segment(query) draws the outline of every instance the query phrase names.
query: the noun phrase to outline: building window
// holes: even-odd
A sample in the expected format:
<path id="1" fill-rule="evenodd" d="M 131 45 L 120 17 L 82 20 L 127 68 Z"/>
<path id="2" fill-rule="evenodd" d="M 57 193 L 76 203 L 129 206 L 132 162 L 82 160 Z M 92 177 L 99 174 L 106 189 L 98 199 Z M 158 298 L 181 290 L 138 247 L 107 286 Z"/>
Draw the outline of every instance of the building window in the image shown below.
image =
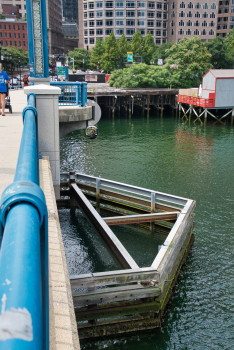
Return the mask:
<path id="1" fill-rule="evenodd" d="M 16 33 L 13 33 L 14 37 L 15 39 L 16 37 Z"/>
<path id="2" fill-rule="evenodd" d="M 140 32 L 143 37 L 145 34 L 145 30 L 143 29 L 141 29 Z"/>
<path id="3" fill-rule="evenodd" d="M 88 39 L 84 39 L 84 43 L 87 44 L 88 44 Z"/>
<path id="4" fill-rule="evenodd" d="M 103 16 L 103 11 L 96 11 L 96 17 L 98 18 L 102 18 Z"/>
<path id="5" fill-rule="evenodd" d="M 105 29 L 105 35 L 108 36 L 111 34 L 112 29 Z"/>
<path id="6" fill-rule="evenodd" d="M 15 25 L 13 25 L 13 30 L 15 30 Z"/>
<path id="7" fill-rule="evenodd" d="M 184 32 L 181 28 L 178 32 L 179 35 L 183 35 L 184 33 Z"/>
<path id="8" fill-rule="evenodd" d="M 113 17 L 113 11 L 105 11 L 105 17 Z"/>
<path id="9" fill-rule="evenodd" d="M 113 8 L 113 1 L 105 1 L 105 8 Z"/>
<path id="10" fill-rule="evenodd" d="M 2 32 L 0 32 L 0 38 L 2 38 Z"/>
<path id="11" fill-rule="evenodd" d="M 228 17 L 223 17 L 223 22 L 228 22 Z"/>
<path id="12" fill-rule="evenodd" d="M 95 42 L 94 38 L 90 38 L 89 40 L 89 44 L 93 45 Z"/>
<path id="13" fill-rule="evenodd" d="M 211 9 L 216 9 L 216 5 L 214 3 L 211 5 Z"/>
<path id="14" fill-rule="evenodd" d="M 197 29 L 194 31 L 194 35 L 199 35 L 199 31 Z"/>
<path id="15" fill-rule="evenodd" d="M 138 17 L 144 17 L 145 19 L 146 15 L 146 11 L 138 11 L 137 14 Z"/>
<path id="16" fill-rule="evenodd" d="M 10 46 L 12 46 L 12 41 L 8 42 L 10 43 Z M 24 41 L 23 43 L 25 43 Z M 24 46 L 25 46 L 25 45 L 24 44 Z"/>
<path id="17" fill-rule="evenodd" d="M 115 17 L 124 17 L 124 11 L 122 10 L 116 10 L 115 13 Z"/>
<path id="18" fill-rule="evenodd" d="M 189 9 L 193 9 L 193 5 L 191 1 L 188 5 L 188 7 Z"/>
<path id="19" fill-rule="evenodd" d="M 203 6 L 203 9 L 209 9 L 209 7 L 207 3 L 206 2 Z"/>
<path id="20" fill-rule="evenodd" d="M 182 10 L 179 14 L 179 17 L 185 17 L 185 14 Z"/>
<path id="21" fill-rule="evenodd" d="M 174 30 L 173 28 L 170 32 L 171 35 L 174 35 Z"/>
<path id="22" fill-rule="evenodd" d="M 147 32 L 151 34 L 153 37 L 154 35 L 154 30 L 147 30 Z"/>
<path id="23" fill-rule="evenodd" d="M 115 26 L 124 26 L 124 20 L 115 20 Z"/>
<path id="24" fill-rule="evenodd" d="M 126 13 L 126 17 L 135 17 L 135 11 L 128 11 L 127 9 Z"/>
<path id="25" fill-rule="evenodd" d="M 124 34 L 124 29 L 115 29 L 115 35 L 120 35 Z"/>
<path id="26" fill-rule="evenodd" d="M 94 9 L 94 2 L 90 2 L 89 4 L 88 2 L 88 8 L 90 9 Z"/>
<path id="27" fill-rule="evenodd" d="M 150 22 L 148 19 L 147 23 L 147 27 L 154 27 L 154 21 L 151 20 Z"/>
<path id="28" fill-rule="evenodd" d="M 163 22 L 163 28 L 167 28 L 167 22 Z"/>
<path id="29" fill-rule="evenodd" d="M 203 21 L 202 24 L 203 27 L 207 27 L 207 22 L 205 21 Z"/>
<path id="30" fill-rule="evenodd" d="M 87 19 L 87 13 L 85 12 L 83 13 L 84 19 Z"/>
<path id="31" fill-rule="evenodd" d="M 87 10 L 87 3 L 84 3 L 83 5 L 83 9 L 86 10 Z"/>
<path id="32" fill-rule="evenodd" d="M 9 41 L 5 40 L 5 46 L 8 46 L 8 42 Z"/>
<path id="33" fill-rule="evenodd" d="M 162 26 L 162 22 L 160 21 L 156 21 L 156 27 L 161 28 Z"/>
<path id="34" fill-rule="evenodd" d="M 12 36 L 11 32 L 10 34 L 9 32 L 9 38 L 13 37 Z"/>
<path id="35" fill-rule="evenodd" d="M 192 26 L 192 22 L 190 20 L 187 22 L 187 26 Z"/>
<path id="36" fill-rule="evenodd" d="M 4 23 L 4 29 L 6 29 L 6 25 Z"/>
<path id="37" fill-rule="evenodd" d="M 140 26 L 143 27 L 141 26 L 145 27 L 145 20 L 138 20 L 138 26 Z"/>
<path id="38" fill-rule="evenodd" d="M 14 46 L 17 46 L 17 42 L 15 40 L 14 42 Z"/>
<path id="39" fill-rule="evenodd" d="M 162 12 L 157 12 L 156 14 L 156 18 L 157 18 L 161 19 L 162 17 Z"/>
<path id="40" fill-rule="evenodd" d="M 124 8 L 124 1 L 115 1 L 115 8 Z"/>
<path id="41" fill-rule="evenodd" d="M 171 9 L 175 9 L 176 6 L 174 2 L 173 2 L 171 6 Z"/>
<path id="42" fill-rule="evenodd" d="M 8 29 L 11 30 L 11 25 L 8 25 Z"/>
<path id="43" fill-rule="evenodd" d="M 227 29 L 227 24 L 224 24 L 222 27 L 222 29 Z"/>
<path id="44" fill-rule="evenodd" d="M 93 12 L 89 12 L 89 18 L 94 18 L 94 12 L 92 11 Z"/>
<path id="45" fill-rule="evenodd" d="M 213 21 L 211 21 L 209 25 L 210 27 L 214 27 L 215 26 L 215 22 Z"/>
<path id="46" fill-rule="evenodd" d="M 182 19 L 179 23 L 179 26 L 184 26 L 184 21 Z"/>
<path id="47" fill-rule="evenodd" d="M 213 12 L 210 14 L 210 18 L 215 18 L 216 17 L 214 12 Z"/>
<path id="48" fill-rule="evenodd" d="M 146 8 L 146 2 L 144 1 L 138 1 L 137 6 L 139 8 Z"/>
<path id="49" fill-rule="evenodd" d="M 5 38 L 7 38 L 7 33 L 5 31 L 4 36 L 5 34 Z"/>
<path id="50" fill-rule="evenodd" d="M 87 27 L 87 21 L 82 22 L 84 23 L 84 27 Z"/>
<path id="51" fill-rule="evenodd" d="M 16 26 L 18 27 L 18 30 L 20 30 L 20 25 Z"/>
<path id="52" fill-rule="evenodd" d="M 198 12 L 195 13 L 195 18 L 200 18 L 200 13 Z"/>
<path id="53" fill-rule="evenodd" d="M 201 32 L 201 35 L 206 35 L 206 30 L 204 28 Z"/>
<path id="54" fill-rule="evenodd" d="M 147 17 L 150 18 L 154 18 L 155 16 L 155 12 L 149 11 L 147 13 Z"/>
<path id="55" fill-rule="evenodd" d="M 171 14 L 171 18 L 174 18 L 175 17 L 175 13 L 174 10 Z"/>
<path id="56" fill-rule="evenodd" d="M 18 38 L 20 38 L 21 37 L 19 32 L 18 34 Z"/>
<path id="57" fill-rule="evenodd" d="M 18 46 L 21 47 L 21 41 L 18 41 Z"/>
<path id="58" fill-rule="evenodd" d="M 88 30 L 84 30 L 84 36 L 88 36 Z"/>
<path id="59" fill-rule="evenodd" d="M 162 41 L 163 44 L 166 44 L 167 43 L 167 39 L 165 38 L 163 38 Z"/>
<path id="60" fill-rule="evenodd" d="M 208 13 L 205 12 L 202 16 L 204 18 L 208 18 Z"/>
<path id="61" fill-rule="evenodd" d="M 103 20 L 97 20 L 96 22 L 96 26 L 103 26 Z"/>
<path id="62" fill-rule="evenodd" d="M 183 2 L 181 3 L 180 4 L 180 8 L 185 8 L 185 3 Z"/>
<path id="63" fill-rule="evenodd" d="M 155 9 L 155 2 L 148 2 L 148 8 L 153 9 Z"/>
<path id="64" fill-rule="evenodd" d="M 105 23 L 106 26 L 113 26 L 113 20 L 106 20 Z"/>
<path id="65" fill-rule="evenodd" d="M 156 45 L 161 45 L 161 39 L 160 38 L 156 38 Z"/>
<path id="66" fill-rule="evenodd" d="M 135 29 L 126 29 L 126 35 L 133 35 L 135 33 Z"/>
<path id="67" fill-rule="evenodd" d="M 89 31 L 89 35 L 92 36 L 94 36 L 94 29 L 90 29 Z"/>
<path id="68" fill-rule="evenodd" d="M 167 31 L 165 30 L 163 30 L 163 36 L 167 36 Z"/>
<path id="69" fill-rule="evenodd" d="M 192 35 L 192 32 L 189 28 L 186 32 L 186 35 Z"/>
<path id="70" fill-rule="evenodd" d="M 97 3 L 96 1 L 96 9 L 103 8 L 103 2 L 102 1 L 98 1 Z"/>
<path id="71" fill-rule="evenodd" d="M 198 20 L 194 23 L 194 26 L 198 27 L 199 25 L 200 27 L 200 24 Z"/>
<path id="72" fill-rule="evenodd" d="M 192 18 L 193 16 L 192 12 L 190 10 L 187 14 L 187 18 L 188 17 Z"/>
<path id="73" fill-rule="evenodd" d="M 126 8 L 135 8 L 136 7 L 135 2 L 136 1 L 126 1 Z"/>
<path id="74" fill-rule="evenodd" d="M 89 27 L 94 27 L 94 21 L 89 21 Z"/>
<path id="75" fill-rule="evenodd" d="M 126 26 L 135 26 L 135 20 L 126 20 Z"/>
<path id="76" fill-rule="evenodd" d="M 163 7 L 164 11 L 167 11 L 168 9 L 168 5 L 166 4 L 165 3 Z"/>
<path id="77" fill-rule="evenodd" d="M 159 10 L 162 10 L 162 4 L 161 3 L 157 3 L 157 7 L 155 7 Z"/>
<path id="78" fill-rule="evenodd" d="M 164 12 L 163 15 L 163 19 L 167 19 L 168 17 L 167 18 L 167 13 Z"/>
<path id="79" fill-rule="evenodd" d="M 201 4 L 198 2 L 195 6 L 196 9 L 200 9 L 201 8 Z"/>
<path id="80" fill-rule="evenodd" d="M 162 36 L 162 31 L 160 30 L 156 30 L 156 36 Z"/>
<path id="81" fill-rule="evenodd" d="M 175 22 L 173 21 L 172 20 L 170 26 L 173 27 L 175 26 Z"/>
<path id="82" fill-rule="evenodd" d="M 214 35 L 214 31 L 212 30 L 210 30 L 209 33 L 209 35 Z"/>

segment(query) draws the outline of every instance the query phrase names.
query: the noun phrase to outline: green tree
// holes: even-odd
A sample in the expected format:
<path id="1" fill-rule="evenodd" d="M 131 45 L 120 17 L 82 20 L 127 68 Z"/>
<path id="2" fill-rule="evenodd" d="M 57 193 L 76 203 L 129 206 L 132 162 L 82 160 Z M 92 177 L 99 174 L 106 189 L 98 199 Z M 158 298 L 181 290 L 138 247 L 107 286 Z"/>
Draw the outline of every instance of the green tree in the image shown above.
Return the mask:
<path id="1" fill-rule="evenodd" d="M 234 67 L 233 66 L 234 62 L 234 28 L 233 29 L 232 28 L 226 38 L 225 40 L 224 38 L 224 44 L 226 48 L 226 55 L 228 62 L 229 60 L 230 68 Z"/>
<path id="2" fill-rule="evenodd" d="M 28 52 L 27 51 L 22 49 L 22 48 L 8 47 L 7 48 L 7 55 L 12 55 L 12 69 L 13 69 L 17 68 L 19 64 L 18 59 L 20 56 L 20 66 L 27 66 L 29 62 Z M 9 61 L 7 65 L 7 69 L 9 72 L 10 66 Z M 3 64 L 5 67 L 5 63 L 6 63 L 3 59 Z M 3 52 L 2 53 L 3 55 Z"/>
<path id="3" fill-rule="evenodd" d="M 101 59 L 100 64 L 101 69 L 103 69 L 105 73 L 110 73 L 117 68 L 117 64 L 119 66 L 120 58 L 119 48 L 115 37 L 113 32 L 112 30 L 110 36 L 106 38 L 104 43 L 105 49 L 105 51 Z"/>
<path id="4" fill-rule="evenodd" d="M 97 66 L 99 66 L 101 61 L 101 59 L 105 51 L 105 48 L 103 40 L 97 39 L 96 44 L 93 49 L 91 53 L 91 58 L 90 60 L 93 68 L 96 69 L 97 69 Z"/>
<path id="5" fill-rule="evenodd" d="M 72 51 L 69 51 L 68 56 L 74 58 L 74 65 L 75 69 L 78 69 L 83 70 L 83 67 L 85 70 L 90 68 L 91 67 L 90 58 L 91 54 L 90 51 L 87 50 L 83 48 L 76 48 Z M 73 64 L 71 63 L 70 63 L 71 65 Z M 84 63 L 83 61 L 84 59 Z"/>
<path id="6" fill-rule="evenodd" d="M 140 56 L 141 54 L 141 47 L 143 47 L 144 40 L 140 32 L 141 31 L 138 31 L 134 33 L 132 38 L 131 47 L 131 51 L 132 51 L 134 56 L 137 56 L 138 54 L 138 49 L 139 51 Z"/>
<path id="7" fill-rule="evenodd" d="M 211 55 L 210 61 L 216 70 L 217 69 L 223 68 L 224 69 L 231 68 L 231 61 L 227 53 L 227 46 L 224 42 L 222 38 L 218 36 L 206 43 L 205 44 L 208 50 L 208 51 Z"/>
<path id="8" fill-rule="evenodd" d="M 125 60 L 123 57 L 123 62 L 127 61 L 126 60 L 127 52 L 130 52 L 131 50 L 131 45 L 129 41 L 128 42 L 126 38 L 124 34 L 124 32 L 121 37 L 118 41 L 118 45 L 120 56 L 125 56 Z M 124 63 L 123 65 L 122 63 L 122 67 L 125 67 Z"/>
<path id="9" fill-rule="evenodd" d="M 144 63 L 149 64 L 152 60 L 153 55 L 156 49 L 156 44 L 155 46 L 154 40 L 150 32 L 145 36 L 145 37 L 143 41 L 143 57 Z"/>
<path id="10" fill-rule="evenodd" d="M 209 54 L 205 45 L 201 42 L 200 38 L 196 37 L 190 38 L 184 37 L 180 42 L 172 45 L 168 52 L 169 55 L 166 61 L 167 66 L 173 78 L 173 84 L 177 87 L 195 87 L 199 85 L 202 81 L 202 77 L 207 71 L 213 67 L 210 62 L 211 54 Z"/>

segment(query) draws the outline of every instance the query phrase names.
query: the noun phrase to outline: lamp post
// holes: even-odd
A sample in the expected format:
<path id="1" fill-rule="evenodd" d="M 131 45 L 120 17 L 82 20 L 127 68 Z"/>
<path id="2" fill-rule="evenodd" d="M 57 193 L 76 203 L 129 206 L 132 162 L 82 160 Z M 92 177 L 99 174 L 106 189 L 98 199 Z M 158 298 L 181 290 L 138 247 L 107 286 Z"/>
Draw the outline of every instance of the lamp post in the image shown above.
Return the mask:
<path id="1" fill-rule="evenodd" d="M 20 63 L 20 57 L 18 57 L 19 68 L 20 74 L 20 86 L 22 86 L 21 81 L 21 76 Z"/>
<path id="2" fill-rule="evenodd" d="M 12 80 L 11 87 L 13 90 L 13 81 L 12 68 L 12 54 L 9 55 L 9 56 L 11 67 L 11 78 Z"/>
<path id="3" fill-rule="evenodd" d="M 0 63 L 2 59 L 1 58 L 2 57 L 1 54 L 2 44 L 3 44 L 1 40 L 0 42 Z"/>
<path id="4" fill-rule="evenodd" d="M 7 71 L 7 61 L 6 63 L 7 49 L 5 48 L 2 50 L 4 51 L 4 55 L 5 67 L 5 71 Z"/>

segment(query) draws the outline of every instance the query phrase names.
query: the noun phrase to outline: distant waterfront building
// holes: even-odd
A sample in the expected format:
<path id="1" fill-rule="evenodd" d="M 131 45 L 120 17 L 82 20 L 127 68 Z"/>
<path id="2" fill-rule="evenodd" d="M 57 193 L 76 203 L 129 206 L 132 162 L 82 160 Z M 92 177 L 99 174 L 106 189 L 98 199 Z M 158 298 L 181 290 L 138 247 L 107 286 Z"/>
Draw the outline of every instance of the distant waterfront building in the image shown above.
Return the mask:
<path id="1" fill-rule="evenodd" d="M 63 16 L 64 17 L 66 22 L 74 22 L 78 24 L 78 0 L 62 0 Z"/>

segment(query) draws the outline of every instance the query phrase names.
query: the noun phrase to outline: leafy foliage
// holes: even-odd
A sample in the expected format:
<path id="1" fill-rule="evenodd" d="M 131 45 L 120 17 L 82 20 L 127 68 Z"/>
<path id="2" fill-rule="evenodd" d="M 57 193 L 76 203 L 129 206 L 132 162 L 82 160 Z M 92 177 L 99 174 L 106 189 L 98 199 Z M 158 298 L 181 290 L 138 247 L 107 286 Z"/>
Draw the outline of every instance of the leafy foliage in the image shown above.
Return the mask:
<path id="1" fill-rule="evenodd" d="M 101 69 L 106 73 L 108 73 L 112 72 L 116 68 L 120 61 L 120 57 L 119 48 L 115 37 L 113 32 L 112 30 L 110 36 L 106 38 L 104 43 L 105 51 L 101 59 L 100 64 Z"/>
<path id="2" fill-rule="evenodd" d="M 143 59 L 144 63 L 149 64 L 152 60 L 152 58 L 156 48 L 156 46 L 154 42 L 154 40 L 150 32 L 145 36 L 143 43 Z"/>
<path id="3" fill-rule="evenodd" d="M 23 48 L 17 48 L 17 49 L 14 47 L 7 47 L 7 55 L 12 55 L 12 68 L 14 69 L 19 65 L 18 58 L 19 56 L 20 58 L 20 67 L 28 65 L 29 61 L 28 53 L 27 51 L 22 49 Z M 5 65 L 4 59 L 3 61 L 3 65 Z M 8 61 L 8 69 L 10 65 Z M 2 53 L 3 55 L 3 52 Z"/>
<path id="4" fill-rule="evenodd" d="M 209 54 L 205 45 L 201 42 L 200 38 L 196 37 L 190 38 L 185 37 L 177 44 L 173 44 L 171 48 L 168 51 L 168 57 L 166 60 L 170 74 L 173 76 L 173 83 L 175 87 L 188 87 L 197 86 L 202 82 L 202 77 L 207 71 L 213 67 L 210 62 L 211 54 Z"/>
<path id="5" fill-rule="evenodd" d="M 205 44 L 209 53 L 211 54 L 210 62 L 214 67 L 216 69 L 223 69 L 232 68 L 232 57 L 229 57 L 227 48 L 227 44 L 229 40 L 224 40 L 219 36 L 216 37 Z"/>
<path id="6" fill-rule="evenodd" d="M 89 69 L 91 65 L 90 60 L 91 53 L 87 50 L 83 48 L 75 48 L 74 50 L 69 52 L 68 55 L 68 57 L 73 57 L 74 59 L 74 65 L 75 69 L 78 69 L 83 70 L 83 66 L 85 70 L 86 69 Z M 83 64 L 83 60 L 84 58 L 84 62 Z"/>
<path id="7" fill-rule="evenodd" d="M 96 44 L 92 51 L 91 59 L 90 60 L 93 68 L 96 69 L 99 64 L 100 66 L 100 62 L 103 55 L 105 51 L 105 48 L 103 40 L 97 39 Z"/>

